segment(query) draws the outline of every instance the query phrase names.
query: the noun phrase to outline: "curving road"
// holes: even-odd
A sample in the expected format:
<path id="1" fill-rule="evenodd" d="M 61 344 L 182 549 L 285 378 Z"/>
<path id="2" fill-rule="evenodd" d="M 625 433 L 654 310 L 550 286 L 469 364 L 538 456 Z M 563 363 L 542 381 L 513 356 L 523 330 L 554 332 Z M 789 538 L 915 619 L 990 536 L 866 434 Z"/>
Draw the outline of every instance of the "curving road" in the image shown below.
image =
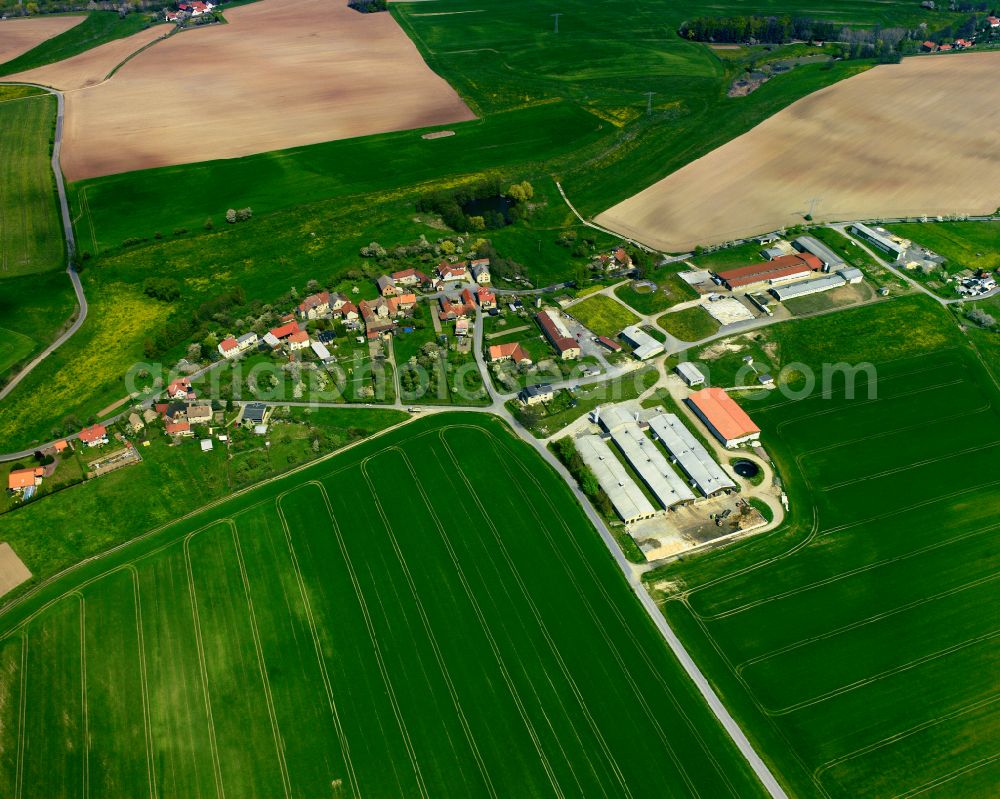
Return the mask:
<path id="1" fill-rule="evenodd" d="M 57 115 L 51 164 L 56 183 L 66 245 L 67 263 L 66 270 L 74 289 L 79 308 L 71 325 L 54 341 L 15 375 L 0 391 L 0 400 L 4 399 L 23 379 L 48 356 L 78 331 L 86 319 L 88 311 L 88 304 L 78 275 L 74 267 L 75 240 L 60 162 L 60 158 L 64 117 L 64 98 L 61 92 L 39 84 L 19 83 L 9 83 L 5 85 L 15 85 L 32 86 L 43 90 L 57 97 Z"/>

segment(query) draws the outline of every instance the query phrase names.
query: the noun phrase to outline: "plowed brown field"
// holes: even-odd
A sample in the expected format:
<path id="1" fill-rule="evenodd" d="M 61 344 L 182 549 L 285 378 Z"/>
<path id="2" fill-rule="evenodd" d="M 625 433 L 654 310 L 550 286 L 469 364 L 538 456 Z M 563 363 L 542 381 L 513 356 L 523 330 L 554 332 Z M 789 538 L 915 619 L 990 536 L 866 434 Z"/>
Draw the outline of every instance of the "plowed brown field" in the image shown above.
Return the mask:
<path id="1" fill-rule="evenodd" d="M 104 81 L 108 74 L 128 57 L 151 42 L 168 34 L 172 27 L 157 25 L 142 30 L 130 36 L 105 43 L 70 58 L 10 76 L 9 80 L 22 80 L 56 88 L 66 92 L 94 85 Z"/>
<path id="2" fill-rule="evenodd" d="M 599 215 L 596 222 L 663 250 L 675 252 L 799 224 L 811 208 L 817 221 L 912 215 L 993 212 L 1000 204 L 1000 156 L 997 145 L 1000 122 L 1000 52 L 909 58 L 899 65 L 883 65 L 805 97 L 741 136 Z"/>
<path id="3" fill-rule="evenodd" d="M 79 24 L 86 18 L 82 15 L 77 16 L 51 16 L 4 20 L 0 22 L 0 65 L 35 47 L 42 42 Z"/>
<path id="4" fill-rule="evenodd" d="M 225 12 L 229 23 L 185 31 L 151 46 L 126 63 L 109 81 L 67 93 L 63 169 L 69 181 L 152 167 L 232 157 L 355 136 L 468 120 L 475 117 L 452 88 L 425 65 L 417 50 L 389 14 L 358 14 L 342 3 L 325 0 L 266 0 Z M 69 87 L 79 86 L 84 65 L 80 73 L 63 75 L 58 81 Z"/>

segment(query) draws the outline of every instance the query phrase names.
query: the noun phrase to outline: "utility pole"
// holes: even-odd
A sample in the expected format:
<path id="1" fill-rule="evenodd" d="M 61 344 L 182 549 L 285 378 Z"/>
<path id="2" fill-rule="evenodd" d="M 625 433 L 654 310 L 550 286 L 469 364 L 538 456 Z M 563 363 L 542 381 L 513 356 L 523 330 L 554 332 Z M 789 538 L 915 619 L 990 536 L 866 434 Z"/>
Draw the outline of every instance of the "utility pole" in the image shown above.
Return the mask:
<path id="1" fill-rule="evenodd" d="M 652 116 L 652 99 L 656 92 L 649 92 L 644 93 L 647 98 L 647 116 Z"/>
<path id="2" fill-rule="evenodd" d="M 809 215 L 810 219 L 813 216 L 816 204 L 821 202 L 822 198 L 815 197 L 810 200 L 810 206 Z"/>
<path id="3" fill-rule="evenodd" d="M 554 18 L 554 33 L 558 35 L 559 29 L 559 18 L 562 14 L 561 12 L 559 13 L 554 13 L 550 15 Z"/>

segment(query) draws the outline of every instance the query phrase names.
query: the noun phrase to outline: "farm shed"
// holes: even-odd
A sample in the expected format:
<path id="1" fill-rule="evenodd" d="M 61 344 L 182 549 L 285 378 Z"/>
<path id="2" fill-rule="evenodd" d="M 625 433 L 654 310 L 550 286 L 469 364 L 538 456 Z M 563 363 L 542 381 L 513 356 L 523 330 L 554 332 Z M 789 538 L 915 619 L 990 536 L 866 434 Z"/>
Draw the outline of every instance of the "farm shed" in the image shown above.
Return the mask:
<path id="1" fill-rule="evenodd" d="M 701 492 L 707 497 L 719 492 L 735 488 L 735 483 L 705 448 L 676 415 L 664 413 L 654 417 L 648 421 L 655 436 L 675 459 L 682 470 Z"/>
<path id="2" fill-rule="evenodd" d="M 658 512 L 649 501 L 641 489 L 628 474 L 625 468 L 600 437 L 596 435 L 585 435 L 575 440 L 577 450 L 586 466 L 590 469 L 609 498 L 615 510 L 625 523 L 629 523 L 654 516 Z"/>
<path id="3" fill-rule="evenodd" d="M 759 439 L 760 429 L 730 396 L 721 388 L 706 388 L 692 394 L 686 401 L 714 436 L 727 447 L 734 447 L 742 443 Z"/>

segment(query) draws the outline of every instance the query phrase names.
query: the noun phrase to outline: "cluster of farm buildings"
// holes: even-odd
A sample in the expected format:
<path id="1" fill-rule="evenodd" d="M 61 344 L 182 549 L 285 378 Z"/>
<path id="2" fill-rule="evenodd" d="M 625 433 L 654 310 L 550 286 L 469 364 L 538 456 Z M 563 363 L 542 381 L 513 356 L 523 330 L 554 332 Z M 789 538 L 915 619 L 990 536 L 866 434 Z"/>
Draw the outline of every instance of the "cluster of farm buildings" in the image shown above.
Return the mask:
<path id="1" fill-rule="evenodd" d="M 707 449 L 676 414 L 659 411 L 629 411 L 620 405 L 595 410 L 592 418 L 602 432 L 582 434 L 575 441 L 578 452 L 610 500 L 617 514 L 628 524 L 653 517 L 679 506 L 735 490 L 737 484 Z M 685 401 L 709 431 L 727 448 L 758 440 L 761 431 L 732 398 L 721 389 L 705 388 L 691 394 Z M 641 487 L 633 475 L 637 476 L 645 488 Z"/>
<path id="2" fill-rule="evenodd" d="M 166 22 L 179 22 L 189 18 L 198 18 L 210 12 L 219 4 L 213 3 L 209 0 L 192 0 L 189 2 L 183 0 L 177 4 L 177 10 L 166 9 L 164 13 Z"/>

